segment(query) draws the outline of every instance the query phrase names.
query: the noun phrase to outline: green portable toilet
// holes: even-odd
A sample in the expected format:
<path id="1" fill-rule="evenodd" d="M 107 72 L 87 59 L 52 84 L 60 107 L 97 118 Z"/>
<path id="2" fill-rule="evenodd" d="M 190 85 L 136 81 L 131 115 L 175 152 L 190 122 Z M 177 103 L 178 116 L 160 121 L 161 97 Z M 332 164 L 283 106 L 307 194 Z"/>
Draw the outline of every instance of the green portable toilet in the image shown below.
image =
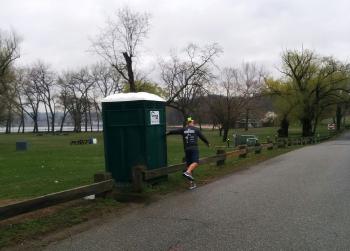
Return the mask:
<path id="1" fill-rule="evenodd" d="M 111 173 L 117 183 L 129 183 L 132 179 L 132 168 L 137 165 L 145 165 L 149 170 L 168 166 L 167 165 L 166 124 L 165 109 L 165 100 L 156 95 L 144 92 L 128 93 L 115 94 L 107 97 L 102 100 L 103 131 L 104 136 L 105 160 L 106 170 Z"/>

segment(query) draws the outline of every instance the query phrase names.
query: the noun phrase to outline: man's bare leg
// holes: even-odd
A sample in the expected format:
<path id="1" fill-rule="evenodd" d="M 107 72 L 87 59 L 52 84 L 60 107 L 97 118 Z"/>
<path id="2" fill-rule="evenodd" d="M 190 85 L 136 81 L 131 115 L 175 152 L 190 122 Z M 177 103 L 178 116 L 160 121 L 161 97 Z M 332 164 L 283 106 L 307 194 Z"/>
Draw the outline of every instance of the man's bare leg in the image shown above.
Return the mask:
<path id="1" fill-rule="evenodd" d="M 186 172 L 182 173 L 184 174 L 182 175 L 191 181 L 194 181 L 194 179 L 192 175 L 192 171 L 199 165 L 197 164 L 199 163 L 195 162 L 191 164 L 187 167 L 187 168 Z"/>
<path id="2" fill-rule="evenodd" d="M 193 163 L 188 167 L 186 172 L 187 172 L 191 175 L 192 175 L 192 171 L 198 166 L 198 163 L 195 162 Z M 189 189 L 191 190 L 197 187 L 195 182 L 193 181 L 195 180 L 189 180 L 189 186 L 190 184 Z"/>
<path id="3" fill-rule="evenodd" d="M 198 163 L 195 162 L 191 164 L 187 167 L 187 169 L 183 174 L 183 176 L 189 180 L 189 186 L 190 184 L 189 189 L 191 190 L 196 188 L 197 186 L 192 175 L 192 171 L 198 166 Z"/>
<path id="4" fill-rule="evenodd" d="M 192 174 L 192 171 L 199 165 L 197 164 L 199 163 L 195 162 L 193 163 L 188 167 L 187 172 L 191 174 Z"/>

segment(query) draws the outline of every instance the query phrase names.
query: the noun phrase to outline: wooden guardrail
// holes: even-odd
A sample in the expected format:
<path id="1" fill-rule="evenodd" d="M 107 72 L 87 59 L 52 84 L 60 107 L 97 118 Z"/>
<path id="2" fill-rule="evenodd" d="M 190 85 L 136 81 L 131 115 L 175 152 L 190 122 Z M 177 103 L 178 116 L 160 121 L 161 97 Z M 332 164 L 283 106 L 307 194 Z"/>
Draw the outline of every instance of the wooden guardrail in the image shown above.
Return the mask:
<path id="1" fill-rule="evenodd" d="M 270 140 L 266 143 L 255 146 L 248 147 L 244 145 L 237 147 L 240 149 L 232 151 L 226 153 L 224 149 L 218 149 L 216 155 L 199 159 L 199 164 L 203 164 L 215 162 L 217 166 L 223 165 L 227 157 L 246 157 L 247 154 L 254 151 L 258 155 L 262 149 L 272 150 L 275 147 L 286 147 L 286 145 L 299 145 L 311 143 L 316 143 L 330 138 L 328 137 L 319 138 L 313 137 L 307 138 L 301 138 L 277 139 L 274 143 Z M 181 163 L 173 165 L 156 169 L 149 170 L 143 166 L 137 166 L 133 168 L 133 185 L 134 191 L 142 192 L 143 182 L 151 181 L 159 177 L 165 176 L 171 173 L 181 171 L 186 168 L 186 163 Z"/>
<path id="2" fill-rule="evenodd" d="M 250 152 L 260 153 L 262 149 L 272 150 L 274 147 L 280 148 L 293 145 L 301 145 L 317 143 L 331 138 L 327 136 L 328 137 L 313 137 L 291 138 L 280 138 L 273 142 L 271 141 L 267 143 L 249 147 L 245 145 L 239 146 L 237 150 L 226 152 L 222 149 L 217 150 L 217 155 L 203 158 L 202 157 L 199 161 L 200 164 L 205 164 L 215 162 L 217 166 L 223 165 L 227 157 L 245 157 Z M 147 170 L 144 166 L 138 166 L 133 169 L 133 184 L 134 190 L 139 192 L 142 191 L 143 183 L 145 181 L 147 182 L 159 177 L 165 176 L 171 173 L 184 170 L 186 167 L 186 163 L 181 163 L 165 167 L 151 170 Z"/>
<path id="3" fill-rule="evenodd" d="M 21 214 L 31 212 L 43 208 L 55 205 L 77 199 L 82 198 L 86 196 L 103 194 L 113 189 L 114 183 L 112 179 L 107 180 L 80 187 L 46 195 L 16 203 L 3 206 L 0 206 L 0 221 L 8 218 L 16 216 Z"/>
<path id="4" fill-rule="evenodd" d="M 161 176 L 167 175 L 167 174 L 183 170 L 185 167 L 186 169 L 186 163 L 179 163 L 181 164 L 177 164 L 166 167 L 150 170 L 142 169 L 138 169 L 139 171 L 142 170 L 143 176 L 143 180 L 147 181 L 158 177 Z M 217 165 L 222 165 L 226 159 L 228 157 L 232 157 L 246 154 L 248 150 L 247 148 L 243 148 L 243 149 L 231 151 L 229 152 L 224 152 L 218 151 L 217 155 L 203 158 L 202 157 L 199 161 L 200 164 L 206 164 L 208 163 L 217 162 Z"/>
<path id="5" fill-rule="evenodd" d="M 186 163 L 182 163 L 178 164 L 172 165 L 165 167 L 156 169 L 148 170 L 143 166 L 137 166 L 133 168 L 133 186 L 135 191 L 138 192 L 142 191 L 144 181 L 149 181 L 159 177 L 165 176 L 171 173 L 182 171 L 186 168 Z M 223 165 L 228 157 L 246 157 L 247 153 L 251 151 L 255 151 L 255 153 L 260 153 L 261 149 L 265 148 L 268 149 L 273 149 L 273 143 L 269 143 L 267 144 L 262 144 L 259 146 L 248 147 L 246 146 L 241 146 L 240 149 L 228 152 L 226 152 L 222 149 L 217 150 L 217 155 L 213 156 L 201 158 L 199 161 L 200 164 L 204 164 L 216 162 L 217 166 Z"/>

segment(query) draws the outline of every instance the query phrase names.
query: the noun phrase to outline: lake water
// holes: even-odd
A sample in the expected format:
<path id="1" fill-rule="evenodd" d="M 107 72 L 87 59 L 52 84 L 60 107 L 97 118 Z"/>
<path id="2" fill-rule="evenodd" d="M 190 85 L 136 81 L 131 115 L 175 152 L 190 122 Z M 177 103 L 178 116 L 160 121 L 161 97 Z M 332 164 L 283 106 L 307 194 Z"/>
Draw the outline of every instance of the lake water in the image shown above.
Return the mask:
<path id="1" fill-rule="evenodd" d="M 72 131 L 73 133 L 74 127 L 72 126 L 65 126 L 64 128 L 63 126 L 63 131 Z M 33 126 L 29 126 L 31 127 L 25 127 L 25 132 L 32 132 L 33 130 Z M 40 133 L 41 132 L 47 132 L 47 127 L 38 127 Z M 18 127 L 12 127 L 11 129 L 11 133 L 17 133 L 18 129 Z M 6 128 L 4 127 L 0 127 L 0 133 L 4 133 L 6 130 Z M 55 131 L 59 131 L 60 129 L 60 127 L 58 125 L 56 128 L 55 126 Z M 99 129 L 99 131 L 103 131 L 103 126 L 101 125 Z M 97 127 L 93 127 L 93 131 L 98 131 L 98 129 Z M 85 127 L 82 127 L 82 131 L 85 131 Z M 88 129 L 89 132 L 91 130 L 89 126 Z M 22 129 L 21 127 L 21 131 L 22 133 Z"/>

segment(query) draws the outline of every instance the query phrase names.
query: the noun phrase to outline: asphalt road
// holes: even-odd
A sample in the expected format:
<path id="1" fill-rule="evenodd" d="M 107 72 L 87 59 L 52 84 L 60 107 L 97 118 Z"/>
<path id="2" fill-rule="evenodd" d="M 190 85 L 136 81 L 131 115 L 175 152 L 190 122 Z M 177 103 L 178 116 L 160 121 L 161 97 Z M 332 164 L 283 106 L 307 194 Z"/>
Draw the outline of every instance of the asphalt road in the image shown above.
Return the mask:
<path id="1" fill-rule="evenodd" d="M 134 210 L 121 217 L 113 219 L 108 223 L 94 228 L 65 240 L 49 245 L 46 250 L 204 250 L 350 250 L 350 132 L 336 140 L 317 145 L 308 146 L 267 161 L 249 169 L 232 175 L 194 190 L 173 196 L 145 207 Z"/>

